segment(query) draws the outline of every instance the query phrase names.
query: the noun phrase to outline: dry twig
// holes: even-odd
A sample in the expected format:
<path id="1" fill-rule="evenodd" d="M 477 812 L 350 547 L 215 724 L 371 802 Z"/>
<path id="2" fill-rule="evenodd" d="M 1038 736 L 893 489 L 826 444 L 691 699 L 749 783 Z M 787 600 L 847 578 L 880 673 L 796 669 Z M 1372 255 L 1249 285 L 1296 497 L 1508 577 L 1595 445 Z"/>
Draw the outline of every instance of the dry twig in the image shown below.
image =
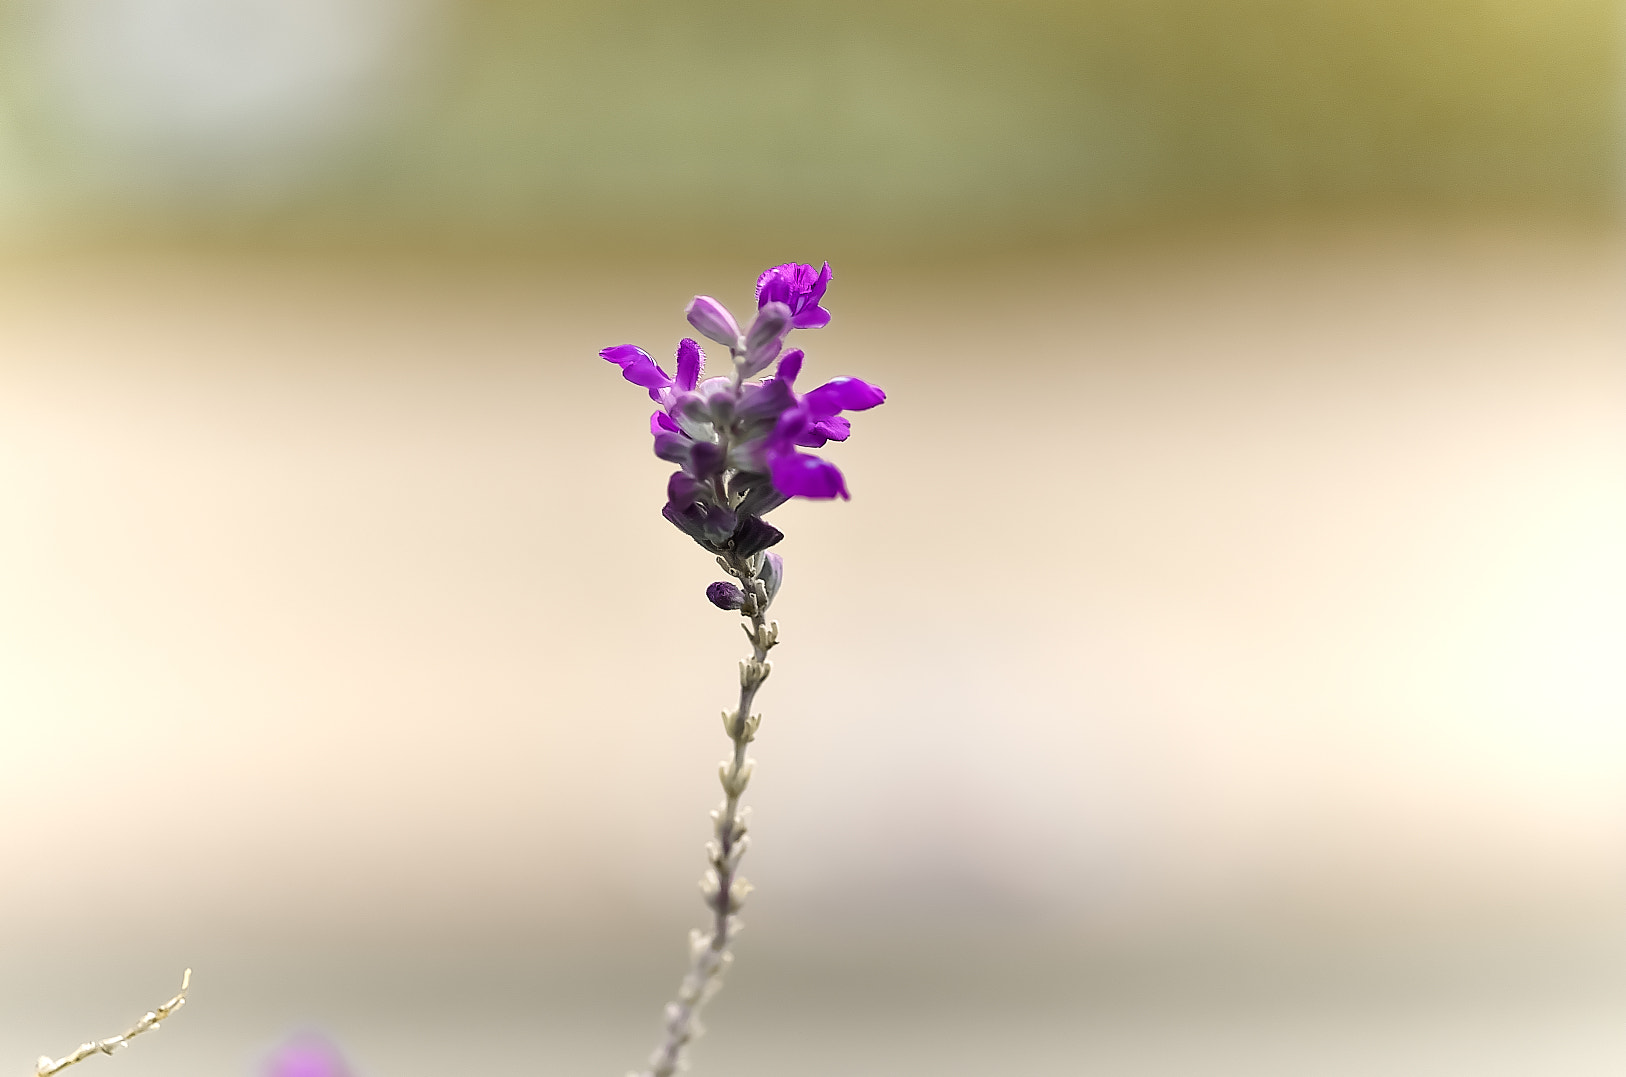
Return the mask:
<path id="1" fill-rule="evenodd" d="M 50 1077 L 94 1054 L 100 1053 L 110 1055 L 138 1035 L 157 1028 L 161 1022 L 184 1005 L 190 981 L 191 969 L 184 971 L 181 988 L 177 995 L 145 1015 L 132 1027 L 122 1034 L 98 1041 L 85 1043 L 73 1052 L 53 1062 L 48 1056 L 41 1056 L 37 1063 L 36 1077 Z"/>

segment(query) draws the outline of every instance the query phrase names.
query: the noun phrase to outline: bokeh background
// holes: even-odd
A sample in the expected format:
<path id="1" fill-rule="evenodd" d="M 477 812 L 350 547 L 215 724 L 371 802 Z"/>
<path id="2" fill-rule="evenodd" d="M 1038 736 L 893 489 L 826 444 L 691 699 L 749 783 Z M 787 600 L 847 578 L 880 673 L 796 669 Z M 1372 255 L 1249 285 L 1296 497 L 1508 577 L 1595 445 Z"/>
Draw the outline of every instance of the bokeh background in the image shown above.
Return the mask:
<path id="1" fill-rule="evenodd" d="M 696 291 L 745 308 L 766 264 L 831 259 L 833 325 L 805 336 L 811 375 L 861 374 L 892 394 L 836 452 L 854 500 L 784 507 L 783 647 L 763 699 L 746 933 L 695 1057 L 701 1074 L 1604 1075 L 1626 1068 L 1626 321 L 1622 307 L 1623 17 L 1607 0 L 844 0 L 796 7 L 674 0 L 15 0 L 0 7 L 0 845 L 0 1067 L 119 1031 L 195 967 L 193 1004 L 162 1033 L 93 1068 L 126 1077 L 255 1074 L 273 1045 L 303 1029 L 333 1037 L 362 1076 L 623 1072 L 640 1064 L 683 965 L 739 632 L 701 599 L 709 561 L 657 516 L 666 467 L 648 453 L 645 401 L 594 353 L 610 342 L 672 348 Z"/>

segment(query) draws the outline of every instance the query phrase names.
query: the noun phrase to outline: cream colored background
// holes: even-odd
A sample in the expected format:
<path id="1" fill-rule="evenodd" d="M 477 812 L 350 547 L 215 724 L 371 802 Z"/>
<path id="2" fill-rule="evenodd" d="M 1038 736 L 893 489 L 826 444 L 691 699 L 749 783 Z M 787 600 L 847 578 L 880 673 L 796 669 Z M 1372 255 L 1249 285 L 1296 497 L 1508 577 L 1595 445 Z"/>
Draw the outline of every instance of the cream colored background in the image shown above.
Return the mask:
<path id="1" fill-rule="evenodd" d="M 848 472 L 853 501 L 784 508 L 783 644 L 763 700 L 747 934 L 698 1056 L 704 1073 L 1609 1074 L 1626 1062 L 1626 843 L 1626 437 L 1619 235 L 1591 228 L 1410 224 L 1202 230 L 1097 244 L 1073 254 L 920 266 L 837 265 L 831 328 L 806 335 L 810 377 L 859 373 L 892 394 L 833 455 Z M 292 1026 L 332 1031 L 366 1074 L 616 1072 L 638 1063 L 681 963 L 739 635 L 702 597 L 708 560 L 657 517 L 665 469 L 646 447 L 647 403 L 593 352 L 623 339 L 667 349 L 695 290 L 744 306 L 755 264 L 722 259 L 642 264 L 274 258 L 144 254 L 13 259 L 0 286 L 0 714 L 5 737 L 0 1054 L 15 1069 L 122 1026 L 196 966 L 195 1003 L 165 1031 L 97 1069 L 127 1075 L 240 1073 Z"/>

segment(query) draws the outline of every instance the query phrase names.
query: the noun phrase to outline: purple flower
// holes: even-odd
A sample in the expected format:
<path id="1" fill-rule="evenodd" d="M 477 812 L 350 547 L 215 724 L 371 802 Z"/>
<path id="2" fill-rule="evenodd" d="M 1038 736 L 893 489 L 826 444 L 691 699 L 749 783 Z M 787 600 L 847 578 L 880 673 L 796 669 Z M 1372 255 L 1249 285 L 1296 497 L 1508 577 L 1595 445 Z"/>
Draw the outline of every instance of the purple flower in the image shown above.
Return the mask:
<path id="1" fill-rule="evenodd" d="M 799 496 L 813 499 L 850 498 L 841 473 L 835 466 L 811 454 L 790 452 L 775 457 L 770 464 L 770 473 L 774 487 L 792 497 Z"/>
<path id="2" fill-rule="evenodd" d="M 649 390 L 650 398 L 664 404 L 673 396 L 671 390 L 685 392 L 694 390 L 705 357 L 697 342 L 685 337 L 679 344 L 676 355 L 677 373 L 675 378 L 657 365 L 645 351 L 628 343 L 600 350 L 600 357 L 620 366 L 624 379 Z"/>
<path id="3" fill-rule="evenodd" d="M 643 350 L 629 344 L 602 349 L 599 357 L 619 365 L 626 380 L 642 387 L 652 389 L 663 388 L 671 385 L 674 379 L 658 366 Z"/>
<path id="4" fill-rule="evenodd" d="M 788 263 L 773 267 L 759 276 L 756 289 L 759 308 L 771 302 L 785 303 L 792 311 L 794 327 L 800 329 L 822 328 L 828 324 L 831 315 L 820 304 L 832 275 L 829 265 L 827 261 L 817 273 L 810 264 Z"/>
<path id="5" fill-rule="evenodd" d="M 266 1077 L 350 1077 L 350 1070 L 337 1049 L 325 1039 L 312 1035 L 304 1035 L 290 1040 L 278 1048 L 269 1059 L 265 1071 Z"/>
<path id="6" fill-rule="evenodd" d="M 819 304 L 830 278 L 828 263 L 816 274 L 811 266 L 792 263 L 775 267 L 758 278 L 758 313 L 745 334 L 723 306 L 707 296 L 696 297 L 687 308 L 688 320 L 704 334 L 729 346 L 735 358 L 734 376 L 699 380 L 704 358 L 696 341 L 685 338 L 677 348 L 677 375 L 668 375 L 642 350 L 630 344 L 606 348 L 599 354 L 619 366 L 625 379 L 644 388 L 660 407 L 649 418 L 656 456 L 679 467 L 669 478 L 663 516 L 710 551 L 748 557 L 761 553 L 784 536 L 761 517 L 794 496 L 814 499 L 849 498 L 844 476 L 834 464 L 807 451 L 848 439 L 852 427 L 843 413 L 873 409 L 887 398 L 880 388 L 856 378 L 837 377 L 802 394 L 795 387 L 806 356 L 799 348 L 781 353 L 786 335 L 796 328 L 823 326 L 830 316 Z M 732 599 L 720 582 L 707 595 L 721 606 Z M 776 373 L 757 381 L 748 380 L 778 358 Z"/>

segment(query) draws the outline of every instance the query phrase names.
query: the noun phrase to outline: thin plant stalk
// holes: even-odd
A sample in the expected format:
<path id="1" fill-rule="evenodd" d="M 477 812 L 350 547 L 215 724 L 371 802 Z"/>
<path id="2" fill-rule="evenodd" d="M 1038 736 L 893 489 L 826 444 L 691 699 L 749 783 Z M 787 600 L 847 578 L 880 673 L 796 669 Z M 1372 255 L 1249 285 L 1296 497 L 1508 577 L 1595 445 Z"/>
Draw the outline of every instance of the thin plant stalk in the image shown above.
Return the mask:
<path id="1" fill-rule="evenodd" d="M 712 814 L 713 838 L 706 844 L 709 866 L 699 886 L 713 922 L 690 933 L 690 967 L 664 1014 L 663 1037 L 639 1077 L 670 1077 L 684 1067 L 685 1049 L 701 1032 L 698 1015 L 731 961 L 730 945 L 740 926 L 737 915 L 750 888 L 738 868 L 748 845 L 746 811 L 739 805 L 754 765 L 745 753 L 761 722 L 751 711 L 756 693 L 772 670 L 766 656 L 778 640 L 778 626 L 765 616 L 784 579 L 783 559 L 768 550 L 785 536 L 763 516 L 794 498 L 825 500 L 849 498 L 844 476 L 832 462 L 807 451 L 847 439 L 852 424 L 842 413 L 870 410 L 887 400 L 882 388 L 854 377 L 839 376 L 804 392 L 795 387 L 806 357 L 803 349 L 783 347 L 791 331 L 819 329 L 831 320 L 822 302 L 832 276 L 829 265 L 786 263 L 772 267 L 756 279 L 757 313 L 745 329 L 725 306 L 710 296 L 695 296 L 685 309 L 687 320 L 703 336 L 729 349 L 732 373 L 701 380 L 705 357 L 698 341 L 686 337 L 677 345 L 675 374 L 662 369 L 646 351 L 633 344 L 611 345 L 598 353 L 659 406 L 648 422 L 656 457 L 679 466 L 668 478 L 662 517 L 717 558 L 718 564 L 739 583 L 717 581 L 706 588 L 706 599 L 717 608 L 740 612 L 753 653 L 741 662 L 738 706 L 722 716 L 733 751 L 718 767 L 725 799 Z"/>
<path id="2" fill-rule="evenodd" d="M 737 870 L 749 843 L 746 816 L 749 810 L 740 808 L 740 799 L 749 782 L 755 762 L 745 754 L 760 725 L 760 715 L 750 714 L 757 691 L 772 671 L 766 655 L 777 642 L 778 624 L 764 620 L 770 594 L 761 576 L 763 555 L 750 557 L 718 556 L 718 563 L 741 583 L 746 599 L 740 611 L 747 622 L 742 626 L 752 647 L 752 655 L 740 662 L 740 689 L 737 709 L 722 714 L 724 730 L 732 742 L 732 756 L 719 764 L 719 777 L 726 799 L 712 813 L 714 837 L 706 845 L 709 867 L 699 883 L 704 902 L 714 915 L 710 930 L 693 929 L 690 936 L 691 966 L 680 985 L 676 998 L 666 1006 L 663 1038 L 640 1077 L 670 1077 L 682 1069 L 685 1047 L 703 1031 L 697 1018 L 702 1007 L 721 986 L 721 977 L 733 958 L 728 946 L 741 925 L 737 914 L 752 887 Z"/>
<path id="3" fill-rule="evenodd" d="M 100 1040 L 84 1043 L 72 1053 L 54 1061 L 48 1056 L 39 1056 L 36 1068 L 36 1077 L 50 1077 L 96 1054 L 111 1055 L 138 1035 L 158 1029 L 160 1023 L 184 1005 L 190 983 L 191 969 L 185 969 L 180 990 L 175 996 L 146 1014 L 133 1026 L 121 1034 Z"/>

